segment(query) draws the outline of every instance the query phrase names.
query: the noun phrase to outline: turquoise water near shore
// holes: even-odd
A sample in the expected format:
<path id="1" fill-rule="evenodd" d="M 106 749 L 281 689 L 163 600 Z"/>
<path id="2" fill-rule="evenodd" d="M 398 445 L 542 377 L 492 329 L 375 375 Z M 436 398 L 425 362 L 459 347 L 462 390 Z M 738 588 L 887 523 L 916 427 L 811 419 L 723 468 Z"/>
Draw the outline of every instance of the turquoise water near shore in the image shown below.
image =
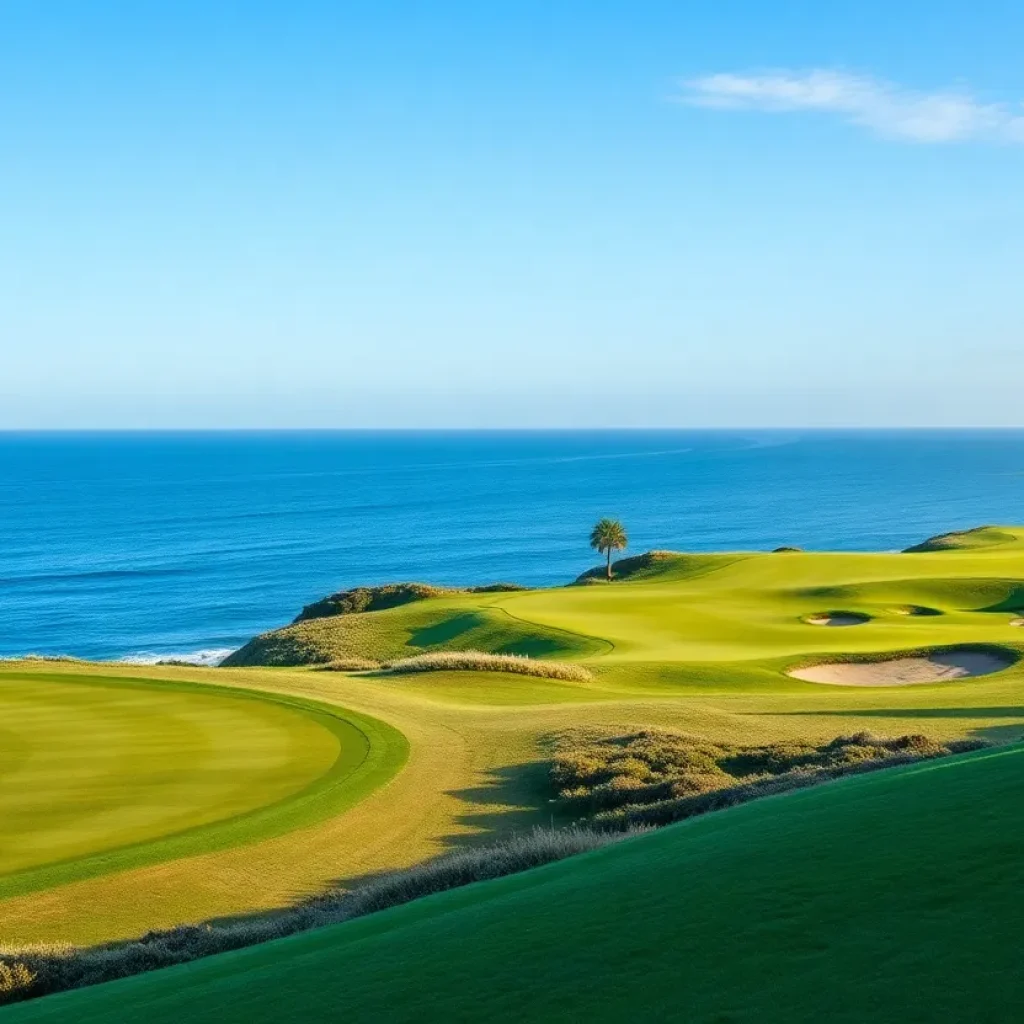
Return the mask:
<path id="1" fill-rule="evenodd" d="M 655 547 L 689 550 L 768 549 L 782 544 L 833 550 L 900 549 L 933 533 L 991 522 L 1024 522 L 1024 431 L 746 431 L 71 433 L 0 433 L 0 656 L 37 653 L 148 660 L 175 655 L 211 661 L 260 631 L 291 619 L 303 604 L 342 587 L 400 579 L 465 585 L 506 579 L 536 586 L 566 583 L 594 562 L 585 540 L 595 518 L 611 514 L 626 522 L 633 552 Z"/>

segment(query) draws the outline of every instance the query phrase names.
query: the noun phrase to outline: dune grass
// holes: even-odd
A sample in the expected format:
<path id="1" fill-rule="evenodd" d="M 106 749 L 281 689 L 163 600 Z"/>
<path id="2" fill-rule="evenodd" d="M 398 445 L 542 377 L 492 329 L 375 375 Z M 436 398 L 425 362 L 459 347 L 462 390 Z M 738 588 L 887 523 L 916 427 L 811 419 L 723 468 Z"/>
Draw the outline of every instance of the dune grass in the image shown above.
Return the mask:
<path id="1" fill-rule="evenodd" d="M 426 672 L 497 672 L 575 682 L 590 682 L 593 678 L 593 673 L 580 664 L 534 659 L 524 655 L 508 654 L 495 654 L 477 651 L 438 651 L 384 663 L 381 670 L 387 673 L 398 675 Z"/>
<path id="2" fill-rule="evenodd" d="M 696 819 L 512 877 L 444 893 L 355 921 L 180 967 L 11 1007 L 3 1012 L 12 1024 L 71 1021 L 94 1024 L 144 1019 L 150 1024 L 333 1019 L 423 1020 L 424 1008 L 441 1020 L 620 1021 L 681 1016 L 696 1022 L 743 1022 L 1015 1020 L 1021 997 L 1017 934 L 1024 903 L 1024 804 L 1017 798 L 1024 779 L 1024 749 L 1016 746 L 857 777 Z"/>

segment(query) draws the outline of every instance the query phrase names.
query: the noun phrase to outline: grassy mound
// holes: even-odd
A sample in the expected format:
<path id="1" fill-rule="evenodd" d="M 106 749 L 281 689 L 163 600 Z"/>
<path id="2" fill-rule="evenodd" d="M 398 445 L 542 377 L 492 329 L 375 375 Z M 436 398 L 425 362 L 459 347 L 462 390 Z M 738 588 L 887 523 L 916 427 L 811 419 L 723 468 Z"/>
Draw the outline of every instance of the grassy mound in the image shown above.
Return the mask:
<path id="1" fill-rule="evenodd" d="M 960 550 L 967 551 L 1021 543 L 1023 538 L 1020 530 L 1012 530 L 991 526 L 984 526 L 962 531 L 956 531 L 938 535 L 906 549 L 905 553 L 921 553 Z"/>
<path id="2" fill-rule="evenodd" d="M 612 563 L 613 580 L 643 581 L 662 578 L 673 579 L 682 579 L 703 574 L 735 559 L 735 555 L 711 554 L 687 554 L 666 550 L 652 550 L 641 554 L 620 559 Z M 595 566 L 579 576 L 574 583 L 583 584 L 594 582 L 606 581 L 606 566 Z"/>
<path id="3" fill-rule="evenodd" d="M 359 659 L 382 662 L 435 651 L 481 651 L 493 654 L 516 654 L 534 657 L 574 657 L 602 650 L 601 642 L 554 628 L 522 621 L 497 606 L 474 604 L 479 598 L 430 600 L 379 611 L 314 618 L 258 636 L 224 660 L 224 667 L 263 666 L 289 666 L 326 663 L 342 659 Z"/>
<path id="4" fill-rule="evenodd" d="M 360 587 L 335 593 L 304 607 L 294 621 L 299 622 L 311 619 L 384 610 L 427 598 L 448 596 L 461 593 L 496 593 L 513 592 L 528 589 L 517 584 L 499 583 L 464 589 L 448 588 L 419 583 L 396 583 L 369 587 Z"/>
<path id="5" fill-rule="evenodd" d="M 477 672 L 500 672 L 575 682 L 587 682 L 593 679 L 593 674 L 586 667 L 576 664 L 532 659 L 526 656 L 511 654 L 492 654 L 476 651 L 458 652 L 435 652 L 389 662 L 382 666 L 383 671 L 392 674 L 404 674 L 426 672 L 462 671 Z"/>
<path id="6" fill-rule="evenodd" d="M 421 1020 L 425 1005 L 436 1019 L 564 1020 L 567 1014 L 590 1020 L 657 1019 L 679 1007 L 689 1020 L 782 1022 L 894 1020 L 1014 1020 L 1019 1013 L 1020 991 L 1017 932 L 1024 905 L 1024 806 L 1017 797 L 1024 780 L 1024 748 L 1016 747 L 858 777 L 773 800 L 761 801 L 638 837 L 527 873 L 442 894 L 371 917 L 188 965 L 5 1009 L 9 1022 L 74 1021 L 78 1024 L 146 1019 L 149 1024 L 330 1019 L 341 1011 L 350 1019 Z"/>

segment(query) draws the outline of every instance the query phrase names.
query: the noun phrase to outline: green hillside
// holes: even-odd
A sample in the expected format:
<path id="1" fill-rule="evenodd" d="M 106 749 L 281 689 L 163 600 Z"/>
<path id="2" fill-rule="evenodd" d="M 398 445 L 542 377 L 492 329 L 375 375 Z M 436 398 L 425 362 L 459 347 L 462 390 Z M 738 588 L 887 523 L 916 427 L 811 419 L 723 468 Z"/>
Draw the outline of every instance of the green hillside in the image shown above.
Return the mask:
<path id="1" fill-rule="evenodd" d="M 443 1020 L 603 1020 L 672 1019 L 709 1022 L 1013 1020 L 1018 1018 L 1024 985 L 1019 966 L 1017 931 L 1024 905 L 1024 749 L 1018 746 L 858 778 L 721 812 L 521 875 L 429 898 L 373 917 L 189 965 L 9 1008 L 0 1019 L 18 1022 L 248 1022 L 330 1019 Z"/>
<path id="2" fill-rule="evenodd" d="M 469 650 L 591 660 L 607 681 L 636 688 L 665 671 L 644 673 L 634 663 L 641 660 L 674 667 L 671 674 L 678 683 L 711 678 L 716 669 L 698 664 L 730 662 L 729 677 L 733 685 L 759 678 L 752 661 L 827 652 L 896 650 L 990 639 L 1019 645 L 1024 639 L 1012 621 L 1024 608 L 1024 530 L 988 528 L 927 541 L 916 554 L 811 553 L 805 552 L 692 555 L 658 551 L 621 560 L 611 585 L 590 573 L 581 578 L 587 585 L 528 591 L 440 594 L 384 610 L 323 617 L 297 623 L 258 637 L 228 660 L 227 666 L 320 664 L 337 658 L 364 658 L 380 661 L 436 650 Z M 856 629 L 807 629 L 815 615 L 841 611 L 864 620 Z"/>

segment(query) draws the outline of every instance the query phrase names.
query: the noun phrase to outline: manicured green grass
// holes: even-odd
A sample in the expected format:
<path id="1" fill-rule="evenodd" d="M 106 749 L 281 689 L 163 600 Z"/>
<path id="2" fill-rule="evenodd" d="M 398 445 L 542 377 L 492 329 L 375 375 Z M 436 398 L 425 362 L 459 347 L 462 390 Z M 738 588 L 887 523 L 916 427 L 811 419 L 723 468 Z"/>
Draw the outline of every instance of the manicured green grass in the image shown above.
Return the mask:
<path id="1" fill-rule="evenodd" d="M 111 677 L 5 673 L 0 686 L 0 898 L 7 898 L 98 875 L 264 839 L 338 813 L 394 773 L 404 760 L 404 739 L 382 723 L 299 699 L 283 699 L 185 683 L 147 683 Z"/>
<path id="2" fill-rule="evenodd" d="M 144 1019 L 150 1024 L 337 1019 L 599 1021 L 680 1019 L 697 1022 L 1008 1021 L 1018 1019 L 1024 987 L 1019 965 L 1018 925 L 1024 910 L 1024 748 L 1017 746 L 847 780 L 707 816 L 533 871 L 429 898 L 365 919 L 176 968 L 1 1010 L 3 1021 L 91 1024 Z"/>
<path id="3" fill-rule="evenodd" d="M 333 708 L 347 721 L 385 723 L 408 738 L 408 765 L 384 787 L 343 787 L 351 795 L 317 816 L 275 817 L 286 831 L 247 834 L 240 846 L 234 824 L 229 846 L 164 847 L 158 860 L 107 860 L 102 875 L 60 881 L 20 896 L 0 894 L 0 943 L 99 942 L 211 917 L 261 912 L 462 846 L 557 820 L 545 782 L 551 734 L 570 728 L 596 728 L 622 734 L 649 726 L 725 744 L 818 743 L 863 730 L 890 737 L 919 732 L 936 741 L 971 738 L 1010 742 L 1024 735 L 1024 661 L 988 676 L 930 685 L 870 688 L 819 685 L 790 678 L 786 669 L 805 662 L 923 648 L 986 644 L 1021 651 L 1024 630 L 1011 625 L 1024 587 L 1024 530 L 1003 528 L 972 534 L 958 547 L 915 554 L 745 553 L 694 556 L 666 554 L 630 562 L 617 581 L 535 591 L 448 594 L 381 611 L 311 620 L 270 635 L 248 648 L 248 655 L 318 662 L 337 655 L 383 659 L 432 650 L 511 650 L 584 665 L 594 677 L 580 683 L 483 672 L 439 672 L 411 676 L 362 675 L 262 666 L 216 669 L 77 665 L 0 667 L 0 693 L 8 678 L 88 683 L 99 675 L 152 689 L 150 682 L 197 684 Z M 845 610 L 869 616 L 863 625 L 831 628 L 803 621 L 815 612 Z M 174 771 L 190 772 L 192 755 L 174 759 Z M 101 755 L 82 733 L 82 758 Z M 387 771 L 393 773 L 401 757 L 384 752 Z M 370 750 L 398 751 L 385 737 Z M 932 609 L 932 615 L 904 614 L 913 608 Z M 191 750 L 184 736 L 171 745 Z"/>

